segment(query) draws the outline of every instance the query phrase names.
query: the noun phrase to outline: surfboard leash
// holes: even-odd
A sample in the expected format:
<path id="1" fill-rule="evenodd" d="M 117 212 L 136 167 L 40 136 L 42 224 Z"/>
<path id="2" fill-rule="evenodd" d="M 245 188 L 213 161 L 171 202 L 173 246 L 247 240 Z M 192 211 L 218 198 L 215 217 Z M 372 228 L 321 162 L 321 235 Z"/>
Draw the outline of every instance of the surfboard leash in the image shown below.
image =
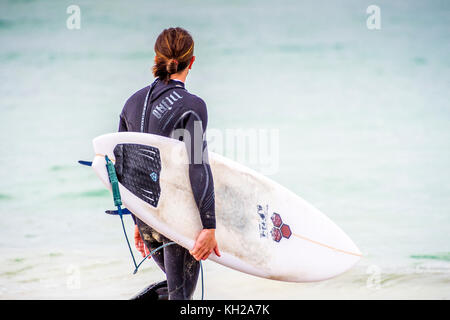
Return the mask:
<path id="1" fill-rule="evenodd" d="M 175 242 L 168 242 L 153 250 L 146 256 L 137 264 L 133 253 L 129 241 L 124 224 L 123 219 L 124 214 L 132 214 L 129 210 L 125 208 L 122 209 L 122 204 L 118 182 L 118 180 L 114 165 L 107 155 L 105 155 L 106 166 L 109 178 L 112 188 L 114 204 L 117 208 L 117 211 L 110 210 L 104 211 L 108 214 L 113 215 L 119 215 L 121 222 L 122 227 L 129 251 L 133 261 L 135 268 L 133 274 L 137 273 L 139 268 L 146 259 L 153 255 L 160 250 L 171 245 L 175 244 Z M 201 300 L 204 300 L 204 276 L 202 262 L 200 261 L 201 278 L 202 286 L 201 296 Z M 78 160 L 79 164 L 86 166 L 92 166 L 92 162 L 88 161 Z"/>
<path id="2" fill-rule="evenodd" d="M 118 180 L 114 165 L 107 155 L 105 155 L 106 166 L 108 174 L 112 189 L 114 204 L 117 208 L 119 216 L 121 220 L 122 227 L 124 234 L 135 268 L 136 268 L 134 273 L 136 273 L 138 267 L 133 253 L 129 241 L 124 224 L 123 218 L 122 207 L 121 209 L 122 203 L 120 193 Z"/>
<path id="3" fill-rule="evenodd" d="M 171 245 L 175 244 L 175 242 L 169 242 L 160 246 L 152 251 L 146 256 L 137 264 L 133 253 L 131 247 L 124 224 L 123 218 L 122 203 L 119 187 L 119 183 L 115 169 L 114 165 L 107 155 L 105 155 L 106 166 L 108 174 L 112 189 L 114 204 L 117 208 L 117 212 L 121 220 L 122 229 L 127 243 L 130 254 L 132 258 L 135 269 L 134 268 L 133 274 L 137 273 L 139 268 L 146 259 L 153 255 L 160 250 Z M 200 260 L 201 275 L 202 289 L 201 300 L 204 300 L 204 279 L 202 263 Z M 131 212 L 127 209 L 123 209 L 127 212 L 124 214 L 128 214 Z M 106 213 L 115 214 L 114 212 L 108 211 Z M 81 163 L 85 165 L 87 164 Z"/>
<path id="4" fill-rule="evenodd" d="M 136 274 L 138 270 L 138 269 L 141 265 L 144 262 L 151 256 L 153 257 L 154 254 L 160 250 L 171 245 L 176 244 L 176 243 L 172 241 L 162 245 L 155 249 L 151 251 L 148 255 L 144 257 L 136 267 L 133 273 L 134 274 Z M 201 300 L 204 300 L 204 278 L 202 262 L 200 261 L 201 281 L 201 285 L 202 283 L 201 290 Z"/>

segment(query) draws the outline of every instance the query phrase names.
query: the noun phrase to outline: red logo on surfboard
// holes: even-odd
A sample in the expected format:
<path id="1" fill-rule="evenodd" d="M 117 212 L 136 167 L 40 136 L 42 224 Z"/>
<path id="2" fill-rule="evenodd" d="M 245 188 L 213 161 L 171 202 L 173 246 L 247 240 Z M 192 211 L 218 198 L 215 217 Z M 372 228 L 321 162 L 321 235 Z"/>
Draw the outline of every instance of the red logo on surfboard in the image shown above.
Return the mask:
<path id="1" fill-rule="evenodd" d="M 292 234 L 289 225 L 283 223 L 281 216 L 278 213 L 274 212 L 271 218 L 272 221 L 274 226 L 271 231 L 272 239 L 277 242 L 280 242 L 283 237 L 287 239 L 289 239 Z"/>

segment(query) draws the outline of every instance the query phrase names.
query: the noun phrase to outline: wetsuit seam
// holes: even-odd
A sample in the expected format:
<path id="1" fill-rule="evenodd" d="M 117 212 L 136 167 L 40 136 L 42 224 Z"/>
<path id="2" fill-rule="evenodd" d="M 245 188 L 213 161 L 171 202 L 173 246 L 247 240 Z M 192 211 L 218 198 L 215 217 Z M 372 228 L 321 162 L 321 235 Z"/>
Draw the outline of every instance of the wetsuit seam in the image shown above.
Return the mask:
<path id="1" fill-rule="evenodd" d="M 164 131 L 165 130 L 167 126 L 175 115 L 173 112 L 172 114 L 170 114 L 168 118 L 165 122 L 163 126 L 161 127 L 161 131 Z"/>
<path id="2" fill-rule="evenodd" d="M 173 132 L 180 121 L 182 121 L 186 116 L 187 115 L 191 113 L 193 113 L 193 111 L 191 110 L 184 112 L 176 122 L 173 127 L 172 129 L 172 133 Z"/>
<path id="3" fill-rule="evenodd" d="M 120 116 L 123 120 L 124 120 L 127 132 L 128 131 L 129 131 L 130 128 L 129 123 L 126 117 L 122 112 Z"/>
<path id="4" fill-rule="evenodd" d="M 148 100 L 151 92 L 156 84 L 157 80 L 155 80 L 150 87 L 146 95 L 143 107 L 143 109 L 140 122 L 140 132 L 144 133 L 145 121 L 145 117 L 146 115 L 149 102 Z"/>
<path id="5" fill-rule="evenodd" d="M 203 204 L 204 199 L 206 195 L 209 185 L 209 175 L 208 170 L 205 163 L 204 165 L 203 163 L 203 167 L 205 171 L 206 175 L 206 183 L 200 202 L 200 206 L 204 205 Z"/>

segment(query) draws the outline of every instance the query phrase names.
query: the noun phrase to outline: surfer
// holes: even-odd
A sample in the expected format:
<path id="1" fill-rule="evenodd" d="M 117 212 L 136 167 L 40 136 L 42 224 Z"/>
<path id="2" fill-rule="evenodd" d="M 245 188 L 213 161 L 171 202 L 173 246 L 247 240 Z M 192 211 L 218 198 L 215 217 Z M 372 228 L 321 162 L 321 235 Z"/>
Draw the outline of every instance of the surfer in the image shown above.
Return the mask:
<path id="1" fill-rule="evenodd" d="M 119 131 L 145 132 L 178 139 L 185 142 L 189 160 L 189 174 L 192 191 L 198 208 L 203 228 L 197 237 L 193 249 L 189 251 L 178 245 L 167 246 L 153 255 L 154 259 L 157 264 L 166 275 L 168 298 L 181 300 L 192 299 L 198 278 L 200 266 L 199 261 L 206 260 L 213 251 L 220 257 L 220 253 L 215 237 L 215 211 L 214 188 L 212 173 L 209 165 L 205 133 L 208 121 L 206 104 L 201 98 L 187 91 L 185 87 L 186 78 L 195 60 L 193 39 L 187 31 L 180 27 L 164 29 L 158 37 L 154 45 L 155 55 L 153 73 L 155 79 L 152 84 L 134 93 L 126 102 L 120 116 Z M 135 245 L 144 257 L 150 251 L 171 241 L 136 217 L 135 236 Z M 145 292 L 154 292 L 145 288 Z"/>

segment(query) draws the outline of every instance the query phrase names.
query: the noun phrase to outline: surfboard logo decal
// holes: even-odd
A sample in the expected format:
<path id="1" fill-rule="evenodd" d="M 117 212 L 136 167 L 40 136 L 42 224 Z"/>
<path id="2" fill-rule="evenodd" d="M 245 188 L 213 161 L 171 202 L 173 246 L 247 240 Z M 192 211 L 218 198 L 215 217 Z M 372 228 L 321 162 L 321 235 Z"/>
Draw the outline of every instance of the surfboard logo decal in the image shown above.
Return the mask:
<path id="1" fill-rule="evenodd" d="M 277 242 L 280 242 L 283 237 L 287 239 L 289 239 L 292 234 L 292 233 L 288 224 L 283 223 L 281 216 L 277 213 L 275 211 L 271 217 L 274 226 L 271 231 L 272 239 Z"/>
<path id="2" fill-rule="evenodd" d="M 281 238 L 282 240 L 282 235 L 280 229 L 275 227 L 271 230 L 272 239 L 277 242 L 280 242 Z"/>
<path id="3" fill-rule="evenodd" d="M 257 205 L 257 212 L 260 218 L 259 223 L 259 230 L 260 238 L 267 238 L 268 234 L 267 225 L 267 219 L 268 205 L 265 206 Z"/>
<path id="4" fill-rule="evenodd" d="M 278 213 L 274 212 L 271 218 L 272 221 L 275 227 L 279 228 L 282 224 L 283 223 L 281 217 Z"/>
<path id="5" fill-rule="evenodd" d="M 290 229 L 289 225 L 283 224 L 280 229 L 283 236 L 285 238 L 289 239 L 292 234 L 291 230 Z"/>
<path id="6" fill-rule="evenodd" d="M 156 182 L 158 178 L 158 174 L 157 173 L 153 171 L 154 172 L 151 172 L 150 176 L 153 181 Z"/>
<path id="7" fill-rule="evenodd" d="M 284 223 L 280 214 L 276 212 L 273 212 L 269 219 L 269 209 L 267 204 L 263 206 L 258 204 L 256 210 L 259 217 L 259 232 L 260 238 L 265 238 L 270 239 L 269 234 L 269 229 L 273 241 L 280 242 L 284 238 L 288 239 L 292 236 L 292 232 L 288 224 Z M 272 222 L 273 226 L 271 230 L 267 223 Z"/>

